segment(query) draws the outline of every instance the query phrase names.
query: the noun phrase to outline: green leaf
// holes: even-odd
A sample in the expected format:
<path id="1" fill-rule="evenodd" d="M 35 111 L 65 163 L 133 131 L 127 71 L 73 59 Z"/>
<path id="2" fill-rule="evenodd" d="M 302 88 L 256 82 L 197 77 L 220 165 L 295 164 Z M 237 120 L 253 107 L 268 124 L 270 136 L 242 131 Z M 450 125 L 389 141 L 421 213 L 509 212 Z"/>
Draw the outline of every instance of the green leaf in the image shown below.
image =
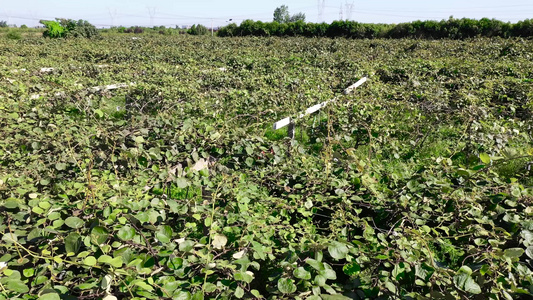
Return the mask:
<path id="1" fill-rule="evenodd" d="M 456 286 L 457 287 L 462 290 L 473 294 L 479 294 L 481 293 L 481 289 L 480 287 L 471 276 L 472 272 L 472 271 L 469 267 L 465 266 L 463 266 L 457 273 L 453 278 L 453 281 Z"/>
<path id="2" fill-rule="evenodd" d="M 351 276 L 353 276 L 359 273 L 361 269 L 359 265 L 355 262 L 351 262 L 353 263 L 348 264 L 343 267 L 343 271 L 346 275 Z"/>
<path id="3" fill-rule="evenodd" d="M 254 159 L 250 157 L 247 157 L 245 161 L 246 165 L 250 167 L 252 167 L 254 163 Z"/>
<path id="4" fill-rule="evenodd" d="M 259 291 L 254 289 L 252 289 L 251 292 L 252 295 L 257 298 L 263 298 L 263 297 Z"/>
<path id="5" fill-rule="evenodd" d="M 385 287 L 392 293 L 396 294 L 397 291 L 396 286 L 395 284 L 389 281 L 388 281 L 386 282 L 385 283 Z"/>
<path id="6" fill-rule="evenodd" d="M 13 291 L 17 293 L 25 293 L 29 292 L 29 287 L 20 280 L 18 279 L 9 279 L 6 284 L 5 287 L 9 290 Z"/>
<path id="7" fill-rule="evenodd" d="M 8 233 L 3 234 L 2 239 L 4 241 L 9 244 L 11 244 L 17 242 L 18 242 L 18 236 L 17 234 L 8 232 Z"/>
<path id="8" fill-rule="evenodd" d="M 300 268 L 295 269 L 293 273 L 293 274 L 296 278 L 308 280 L 311 279 L 311 273 L 306 270 L 302 267 L 298 267 Z"/>
<path id="9" fill-rule="evenodd" d="M 117 234 L 117 235 L 120 239 L 124 241 L 128 241 L 132 239 L 135 235 L 135 229 L 130 226 L 127 226 L 127 225 L 121 228 L 120 228 Z"/>
<path id="10" fill-rule="evenodd" d="M 34 276 L 35 270 L 34 268 L 27 268 L 29 269 L 24 269 L 23 271 L 23 275 L 28 278 Z"/>
<path id="11" fill-rule="evenodd" d="M 77 229 L 83 227 L 85 223 L 83 220 L 77 217 L 69 217 L 65 220 L 65 224 L 70 227 L 74 229 Z"/>
<path id="12" fill-rule="evenodd" d="M 67 166 L 67 164 L 63 163 L 57 163 L 55 166 L 56 169 L 60 171 L 65 170 Z"/>
<path id="13" fill-rule="evenodd" d="M 46 293 L 48 294 L 44 294 L 39 297 L 38 300 L 60 300 L 60 296 L 56 293 Z"/>
<path id="14" fill-rule="evenodd" d="M 320 272 L 321 275 L 325 276 L 325 278 L 332 280 L 336 280 L 337 276 L 335 271 L 328 266 L 330 265 L 324 265 L 327 267 L 324 272 Z"/>
<path id="15" fill-rule="evenodd" d="M 306 263 L 310 265 L 312 267 L 318 271 L 324 271 L 325 269 L 324 265 L 323 263 L 313 259 L 309 258 L 307 260 L 306 258 Z"/>
<path id="16" fill-rule="evenodd" d="M 39 207 L 40 207 L 45 210 L 48 210 L 51 206 L 51 204 L 47 201 L 41 201 L 40 203 L 39 201 L 39 205 L 38 203 Z"/>
<path id="17" fill-rule="evenodd" d="M 133 284 L 144 290 L 148 291 L 152 291 L 155 289 L 152 286 L 143 281 L 139 280 Z"/>
<path id="18" fill-rule="evenodd" d="M 56 220 L 60 218 L 61 218 L 61 213 L 59 212 L 53 212 L 48 214 L 48 219 L 52 221 Z"/>
<path id="19" fill-rule="evenodd" d="M 36 206 L 32 208 L 32 212 L 37 213 L 35 214 L 39 214 L 39 215 L 44 213 L 44 210 L 41 208 L 37 206 Z"/>
<path id="20" fill-rule="evenodd" d="M 321 287 L 325 285 L 327 280 L 327 278 L 325 276 L 321 275 L 316 275 L 313 280 L 314 282 L 317 286 L 321 286 Z"/>
<path id="21" fill-rule="evenodd" d="M 510 248 L 504 250 L 504 256 L 512 259 L 521 257 L 524 253 L 525 252 L 524 249 L 520 248 Z"/>
<path id="22" fill-rule="evenodd" d="M 346 245 L 339 242 L 333 241 L 328 247 L 328 251 L 329 253 L 333 258 L 338 260 L 343 259 L 347 256 L 345 255 L 348 254 L 349 250 Z"/>
<path id="23" fill-rule="evenodd" d="M 98 258 L 98 262 L 103 263 L 110 263 L 112 261 L 112 257 L 108 255 L 102 255 Z"/>
<path id="24" fill-rule="evenodd" d="M 122 267 L 123 263 L 123 261 L 122 257 L 118 256 L 120 257 L 117 257 L 113 258 L 111 262 L 110 263 L 113 267 L 118 268 Z"/>
<path id="25" fill-rule="evenodd" d="M 111 258 L 113 257 L 107 255 L 103 255 L 98 258 L 98 262 L 108 264 L 116 268 L 118 268 L 122 266 L 123 262 L 122 257 L 118 256 L 120 257 Z"/>
<path id="26" fill-rule="evenodd" d="M 99 109 L 97 109 L 93 112 L 98 115 L 99 118 L 102 118 L 104 115 L 103 111 Z"/>
<path id="27" fill-rule="evenodd" d="M 19 207 L 19 202 L 17 200 L 13 199 L 10 199 L 5 202 L 4 207 L 6 207 L 8 209 L 14 209 Z"/>
<path id="28" fill-rule="evenodd" d="M 142 136 L 138 136 L 134 138 L 134 140 L 135 142 L 140 144 L 145 142 L 144 138 Z"/>
<path id="29" fill-rule="evenodd" d="M 191 296 L 190 292 L 181 290 L 179 291 L 174 293 L 173 300 L 191 300 Z M 198 293 L 197 293 L 193 296 L 197 297 Z M 194 298 L 197 299 L 203 299 L 201 298 Z"/>
<path id="30" fill-rule="evenodd" d="M 92 266 L 96 265 L 97 261 L 95 257 L 93 256 L 89 256 L 85 258 L 83 262 L 84 262 L 85 265 Z"/>
<path id="31" fill-rule="evenodd" d="M 98 285 L 97 284 L 96 282 L 93 282 L 89 283 L 83 283 L 76 286 L 74 287 L 82 290 L 88 290 L 93 288 Z"/>
<path id="32" fill-rule="evenodd" d="M 65 244 L 65 249 L 67 253 L 72 253 L 76 254 L 78 253 L 82 243 L 81 236 L 77 233 L 72 232 L 74 233 L 70 233 L 64 240 Z"/>
<path id="33" fill-rule="evenodd" d="M 242 281 L 247 283 L 251 283 L 254 277 L 246 272 L 238 272 L 234 274 L 234 279 L 237 281 Z"/>
<path id="34" fill-rule="evenodd" d="M 424 263 L 420 265 L 417 264 L 415 267 L 415 275 L 423 280 L 427 282 L 431 277 L 434 272 L 435 271 L 433 267 L 427 265 L 427 264 Z"/>
<path id="35" fill-rule="evenodd" d="M 179 250 L 183 252 L 190 252 L 193 248 L 195 243 L 194 242 L 190 240 L 187 240 L 179 244 Z"/>
<path id="36" fill-rule="evenodd" d="M 330 295 L 323 295 L 325 294 L 321 295 L 319 299 L 321 298 L 323 300 L 350 300 L 353 299 L 346 296 L 340 294 Z M 312 299 L 310 297 L 306 299 Z"/>
<path id="37" fill-rule="evenodd" d="M 94 244 L 99 245 L 103 244 L 107 241 L 109 234 L 109 233 L 106 228 L 99 226 L 95 226 L 91 231 L 91 240 Z"/>
<path id="38" fill-rule="evenodd" d="M 489 155 L 485 153 L 481 153 L 479 156 L 481 160 L 484 164 L 489 164 L 491 160 Z"/>
<path id="39" fill-rule="evenodd" d="M 293 281 L 294 280 L 292 280 L 288 278 L 280 278 L 278 282 L 278 289 L 281 293 L 286 294 L 290 294 L 295 292 L 297 288 Z"/>
<path id="40" fill-rule="evenodd" d="M 156 238 L 162 243 L 169 243 L 171 240 L 173 233 L 172 228 L 168 225 L 161 225 L 160 224 L 159 229 L 156 233 Z"/>
<path id="41" fill-rule="evenodd" d="M 205 291 L 207 293 L 211 293 L 217 290 L 217 286 L 215 284 L 208 282 L 206 282 L 203 286 L 203 291 Z"/>
<path id="42" fill-rule="evenodd" d="M 244 290 L 239 286 L 238 286 L 235 291 L 234 295 L 239 299 L 241 299 L 244 295 Z"/>
<path id="43" fill-rule="evenodd" d="M 174 257 L 170 259 L 169 259 L 167 263 L 167 265 L 170 269 L 175 270 L 176 270 L 182 267 L 183 263 L 183 259 L 179 257 Z"/>

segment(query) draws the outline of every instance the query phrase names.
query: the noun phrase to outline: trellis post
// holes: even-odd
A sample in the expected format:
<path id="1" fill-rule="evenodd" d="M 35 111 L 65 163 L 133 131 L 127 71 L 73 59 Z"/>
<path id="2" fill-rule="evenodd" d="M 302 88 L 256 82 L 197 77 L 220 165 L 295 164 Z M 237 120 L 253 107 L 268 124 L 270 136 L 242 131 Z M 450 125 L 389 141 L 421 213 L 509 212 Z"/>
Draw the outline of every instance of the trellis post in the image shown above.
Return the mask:
<path id="1" fill-rule="evenodd" d="M 288 125 L 288 137 L 294 140 L 295 134 L 295 120 L 302 118 L 317 111 L 326 106 L 329 102 L 333 102 L 338 98 L 335 98 L 315 105 L 308 108 L 302 113 L 299 114 L 297 118 L 293 119 L 289 117 L 282 119 L 272 125 L 274 130 L 280 129 Z M 358 81 L 344 90 L 344 94 L 348 94 L 367 81 L 367 77 L 364 77 Z"/>

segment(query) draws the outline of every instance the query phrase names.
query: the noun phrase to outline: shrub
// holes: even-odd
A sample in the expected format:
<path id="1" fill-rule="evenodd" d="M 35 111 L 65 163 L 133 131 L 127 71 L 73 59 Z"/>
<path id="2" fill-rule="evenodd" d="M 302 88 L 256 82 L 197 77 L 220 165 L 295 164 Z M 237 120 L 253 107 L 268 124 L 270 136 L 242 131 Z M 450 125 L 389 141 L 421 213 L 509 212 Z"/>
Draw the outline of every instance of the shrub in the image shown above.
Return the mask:
<path id="1" fill-rule="evenodd" d="M 65 36 L 66 30 L 59 22 L 55 21 L 53 21 L 41 20 L 40 23 L 44 25 L 46 29 L 43 33 L 44 38 L 45 37 L 54 38 L 60 38 Z"/>
<path id="2" fill-rule="evenodd" d="M 138 34 L 140 34 L 144 32 L 144 29 L 140 27 L 136 26 L 133 30 L 133 33 Z"/>
<path id="3" fill-rule="evenodd" d="M 361 39 L 368 38 L 393 38 L 460 39 L 479 37 L 533 37 L 533 20 L 525 20 L 512 24 L 493 19 L 484 18 L 479 20 L 465 18 L 457 19 L 451 17 L 446 20 L 436 21 L 430 20 L 396 24 L 397 25 L 384 24 L 360 23 L 346 20 L 334 21 L 330 24 L 323 23 L 319 24 L 307 23 L 301 20 L 296 22 L 275 22 L 264 23 L 260 21 L 245 20 L 238 26 L 233 23 L 219 29 L 218 37 L 231 36 L 303 36 L 314 37 L 325 36 L 333 38 L 340 37 Z M 191 27 L 189 34 L 197 34 L 199 25 Z"/>
<path id="4" fill-rule="evenodd" d="M 0 21 L 0 28 L 4 28 L 9 26 L 8 25 L 6 21 Z"/>
<path id="5" fill-rule="evenodd" d="M 60 19 L 60 22 L 63 27 L 66 28 L 66 37 L 73 37 L 92 38 L 98 36 L 99 34 L 95 26 L 91 24 L 87 21 L 81 19 L 77 21 L 70 19 Z"/>
<path id="6" fill-rule="evenodd" d="M 46 29 L 42 36 L 47 37 L 53 38 L 70 37 L 75 37 L 90 38 L 94 37 L 99 36 L 99 33 L 94 25 L 91 24 L 87 21 L 81 19 L 77 21 L 70 19 L 56 19 L 56 21 L 42 20 L 39 22 L 44 25 L 45 25 Z"/>
<path id="7" fill-rule="evenodd" d="M 16 30 L 12 30 L 7 33 L 7 38 L 13 40 L 20 40 L 22 37 L 20 32 Z"/>
<path id="8" fill-rule="evenodd" d="M 204 35 L 208 34 L 209 31 L 208 28 L 200 24 L 196 25 L 195 23 L 187 32 L 188 34 L 195 35 Z"/>

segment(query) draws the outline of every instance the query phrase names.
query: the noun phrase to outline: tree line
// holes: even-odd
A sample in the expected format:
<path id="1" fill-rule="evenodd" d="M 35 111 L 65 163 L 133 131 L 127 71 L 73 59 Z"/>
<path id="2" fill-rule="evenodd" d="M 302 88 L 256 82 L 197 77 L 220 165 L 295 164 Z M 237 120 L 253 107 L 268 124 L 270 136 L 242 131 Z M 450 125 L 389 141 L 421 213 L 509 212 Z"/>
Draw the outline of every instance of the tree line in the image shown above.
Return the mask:
<path id="1" fill-rule="evenodd" d="M 435 21 L 418 21 L 396 24 L 384 24 L 362 23 L 343 20 L 330 23 L 307 23 L 301 20 L 294 22 L 285 22 L 281 23 L 277 21 L 269 22 L 246 20 L 239 25 L 233 23 L 219 29 L 217 35 L 222 37 L 235 36 L 294 36 L 317 37 L 338 37 L 367 39 L 380 38 L 413 38 L 436 39 L 460 39 L 476 37 L 533 37 L 533 19 L 528 19 L 514 23 L 485 18 L 479 20 L 466 18 L 458 19 L 451 17 L 447 20 Z"/>

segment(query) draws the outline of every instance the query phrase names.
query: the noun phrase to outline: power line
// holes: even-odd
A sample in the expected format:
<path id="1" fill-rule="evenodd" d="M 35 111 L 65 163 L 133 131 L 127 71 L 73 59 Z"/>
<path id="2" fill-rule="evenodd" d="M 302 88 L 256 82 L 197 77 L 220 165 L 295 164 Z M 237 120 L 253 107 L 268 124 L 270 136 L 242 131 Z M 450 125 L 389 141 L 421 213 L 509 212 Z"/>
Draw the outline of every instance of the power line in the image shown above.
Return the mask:
<path id="1" fill-rule="evenodd" d="M 109 14 L 111 18 L 112 27 L 113 25 L 114 27 L 116 17 L 117 15 L 117 11 L 115 7 L 113 10 L 110 8 L 108 8 Z"/>
<path id="2" fill-rule="evenodd" d="M 150 26 L 152 27 L 154 23 L 154 19 L 156 11 L 156 7 L 147 7 L 148 13 L 150 17 Z"/>
<path id="3" fill-rule="evenodd" d="M 347 0 L 345 5 L 346 9 L 346 20 L 351 20 L 352 15 L 354 6 L 354 1 L 353 1 L 350 3 L 349 4 Z"/>

